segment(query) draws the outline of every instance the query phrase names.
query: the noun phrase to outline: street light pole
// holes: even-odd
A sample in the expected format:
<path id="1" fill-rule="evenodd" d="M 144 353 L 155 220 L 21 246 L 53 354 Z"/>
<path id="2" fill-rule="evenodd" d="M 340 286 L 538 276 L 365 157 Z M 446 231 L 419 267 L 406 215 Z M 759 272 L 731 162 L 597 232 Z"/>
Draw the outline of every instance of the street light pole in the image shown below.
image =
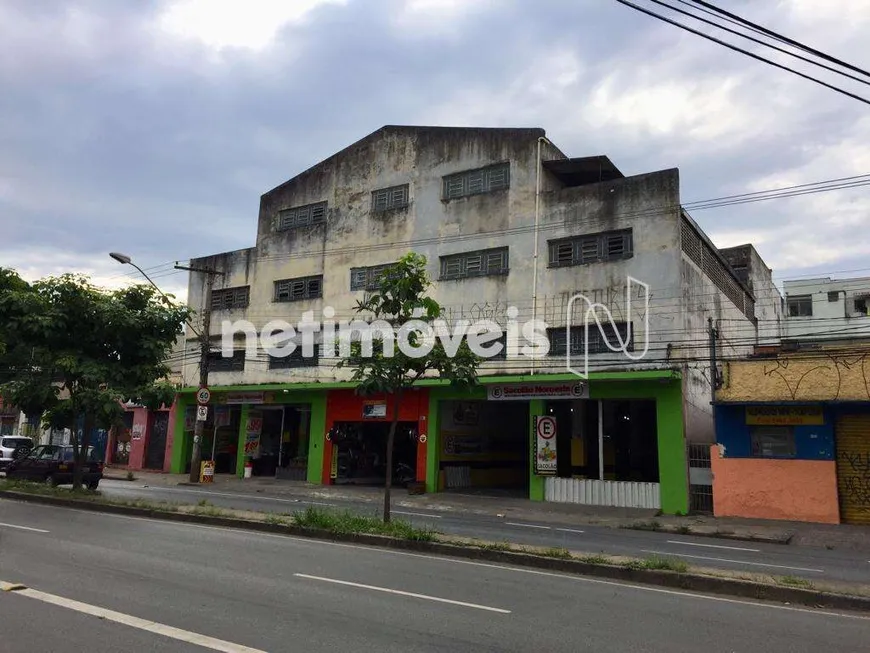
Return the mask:
<path id="1" fill-rule="evenodd" d="M 211 301 L 214 276 L 223 276 L 223 273 L 215 270 L 189 267 L 175 264 L 176 269 L 202 273 L 206 275 L 206 288 L 202 313 L 202 330 L 198 331 L 189 321 L 187 322 L 191 329 L 200 339 L 200 371 L 199 388 L 208 388 L 210 341 Z M 195 423 L 189 480 L 192 483 L 199 483 L 199 472 L 202 460 L 202 438 L 205 422 L 197 419 Z M 172 303 L 170 299 L 139 266 L 135 264 L 129 256 L 118 252 L 111 252 L 110 257 L 122 264 L 128 264 L 136 268 L 163 297 L 167 302 Z"/>
<path id="2" fill-rule="evenodd" d="M 202 314 L 202 330 L 200 336 L 200 371 L 199 388 L 207 388 L 209 379 L 210 339 L 211 306 L 214 277 L 224 273 L 213 270 L 174 265 L 176 269 L 202 273 L 206 276 L 206 284 Z M 202 442 L 205 420 L 201 420 L 197 417 L 194 428 L 194 438 L 192 447 L 191 464 L 189 476 L 189 483 L 199 483 L 199 473 L 202 462 Z"/>

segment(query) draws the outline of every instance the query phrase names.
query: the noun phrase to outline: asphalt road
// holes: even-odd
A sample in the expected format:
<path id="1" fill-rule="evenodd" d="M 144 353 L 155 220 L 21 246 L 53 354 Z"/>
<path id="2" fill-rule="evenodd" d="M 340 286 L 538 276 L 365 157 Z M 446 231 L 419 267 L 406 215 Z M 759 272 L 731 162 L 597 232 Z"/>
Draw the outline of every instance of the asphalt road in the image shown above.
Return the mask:
<path id="1" fill-rule="evenodd" d="M 25 590 L 0 592 L 0 650 L 10 653 L 67 650 L 194 651 L 399 651 L 596 651 L 691 653 L 846 652 L 865 651 L 870 631 L 870 617 L 714 597 L 531 570 L 304 539 L 87 512 L 0 500 L 0 580 L 24 584 Z"/>
<path id="2" fill-rule="evenodd" d="M 840 581 L 870 584 L 870 556 L 854 551 L 736 541 L 729 539 L 687 536 L 656 532 L 619 529 L 590 525 L 538 523 L 459 513 L 412 512 L 396 507 L 393 514 L 419 526 L 431 526 L 442 533 L 497 542 L 505 541 L 528 546 L 563 547 L 573 551 L 631 556 L 643 558 L 655 555 L 684 559 L 690 566 L 750 573 L 800 577 L 812 580 Z M 327 508 L 347 509 L 373 515 L 378 508 L 369 503 L 348 501 L 312 501 L 214 491 L 192 487 L 145 487 L 125 481 L 102 480 L 100 488 L 104 496 L 129 499 L 139 498 L 157 502 L 195 503 L 203 499 L 216 506 L 233 509 L 281 513 L 291 513 L 312 505 Z"/>

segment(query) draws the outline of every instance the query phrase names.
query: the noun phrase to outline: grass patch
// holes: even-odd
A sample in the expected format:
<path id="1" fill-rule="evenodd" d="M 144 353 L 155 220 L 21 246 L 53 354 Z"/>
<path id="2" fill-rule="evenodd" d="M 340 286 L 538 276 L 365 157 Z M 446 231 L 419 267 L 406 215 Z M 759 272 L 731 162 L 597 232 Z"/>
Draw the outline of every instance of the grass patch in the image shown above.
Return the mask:
<path id="1" fill-rule="evenodd" d="M 691 534 L 691 527 L 687 525 L 681 525 L 676 529 L 676 533 L 680 534 L 685 535 Z"/>
<path id="2" fill-rule="evenodd" d="M 288 519 L 279 515 L 273 514 L 266 515 L 265 522 L 274 525 L 288 525 L 289 523 Z"/>
<path id="3" fill-rule="evenodd" d="M 478 545 L 481 549 L 491 551 L 498 551 L 503 552 L 510 551 L 512 547 L 511 543 L 504 541 L 502 542 L 491 542 L 481 543 Z"/>
<path id="4" fill-rule="evenodd" d="M 612 564 L 609 558 L 603 555 L 598 554 L 596 555 L 589 555 L 580 557 L 579 560 L 584 563 L 596 565 L 601 565 Z"/>
<path id="5" fill-rule="evenodd" d="M 657 532 L 662 530 L 662 524 L 657 520 L 653 520 L 649 521 L 641 522 L 636 522 L 632 524 L 623 527 L 636 530 L 655 531 Z"/>
<path id="6" fill-rule="evenodd" d="M 295 513 L 293 517 L 294 524 L 301 527 L 328 531 L 335 533 L 349 534 L 351 533 L 380 535 L 415 541 L 433 542 L 438 531 L 428 528 L 418 528 L 405 521 L 395 520 L 385 523 L 379 518 L 360 515 L 347 511 L 329 511 L 312 508 L 308 508 L 304 511 Z"/>
<path id="7" fill-rule="evenodd" d="M 128 471 L 126 477 L 127 480 L 130 481 L 134 481 L 137 479 L 132 471 Z"/>
<path id="8" fill-rule="evenodd" d="M 15 491 L 46 496 L 52 496 L 88 500 L 94 500 L 100 497 L 101 493 L 97 490 L 92 491 L 84 487 L 74 491 L 71 486 L 62 486 L 54 487 L 41 483 L 19 480 L 8 480 L 4 478 L 0 482 L 0 491 Z"/>
<path id="9" fill-rule="evenodd" d="M 634 559 L 626 561 L 623 565 L 624 567 L 635 570 L 659 570 L 672 571 L 680 573 L 684 573 L 688 571 L 688 564 L 681 560 L 657 556 L 654 556 L 643 559 Z"/>
<path id="10" fill-rule="evenodd" d="M 550 547 L 542 552 L 542 555 L 553 558 L 562 559 L 570 559 L 573 557 L 570 552 L 566 549 L 561 547 Z"/>
<path id="11" fill-rule="evenodd" d="M 788 575 L 776 579 L 776 582 L 782 585 L 793 587 L 808 589 L 813 589 L 813 584 L 811 581 L 797 577 Z"/>
<path id="12" fill-rule="evenodd" d="M 228 516 L 227 512 L 217 507 L 208 504 L 208 502 L 201 502 L 191 510 L 191 514 L 208 516 L 213 517 L 221 517 Z"/>

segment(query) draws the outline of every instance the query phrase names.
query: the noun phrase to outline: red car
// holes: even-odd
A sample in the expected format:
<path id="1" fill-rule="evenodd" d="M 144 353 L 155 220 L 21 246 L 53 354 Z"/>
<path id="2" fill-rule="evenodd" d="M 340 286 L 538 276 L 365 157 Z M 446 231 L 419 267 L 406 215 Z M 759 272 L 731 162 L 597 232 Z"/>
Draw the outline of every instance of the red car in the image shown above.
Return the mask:
<path id="1" fill-rule="evenodd" d="M 41 445 L 30 451 L 28 455 L 12 462 L 7 467 L 6 474 L 8 479 L 16 479 L 43 482 L 52 486 L 72 484 L 75 465 L 74 456 L 74 449 L 72 445 Z M 97 456 L 93 448 L 89 446 L 86 465 L 82 471 L 82 482 L 88 489 L 96 490 L 103 475 L 103 463 Z"/>

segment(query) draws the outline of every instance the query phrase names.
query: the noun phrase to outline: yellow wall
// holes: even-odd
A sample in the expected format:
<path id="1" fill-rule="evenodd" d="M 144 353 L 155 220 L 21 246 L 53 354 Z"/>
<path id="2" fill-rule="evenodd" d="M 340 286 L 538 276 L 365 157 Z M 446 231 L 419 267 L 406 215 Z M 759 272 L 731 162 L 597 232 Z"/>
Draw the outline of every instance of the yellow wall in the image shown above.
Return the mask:
<path id="1" fill-rule="evenodd" d="M 831 352 L 818 351 L 787 355 L 780 355 L 779 358 L 729 362 L 724 365 L 723 387 L 716 393 L 719 401 L 804 401 L 853 400 L 867 401 L 870 397 L 870 355 L 844 352 Z"/>

